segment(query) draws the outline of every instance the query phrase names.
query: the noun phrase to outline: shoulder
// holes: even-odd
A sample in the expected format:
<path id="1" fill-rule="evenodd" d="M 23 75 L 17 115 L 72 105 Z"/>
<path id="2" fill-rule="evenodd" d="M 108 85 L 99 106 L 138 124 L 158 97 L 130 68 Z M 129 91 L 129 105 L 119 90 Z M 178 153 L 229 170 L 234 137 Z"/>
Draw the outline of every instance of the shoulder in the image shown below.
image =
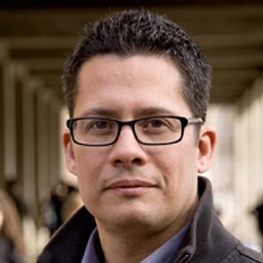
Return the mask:
<path id="1" fill-rule="evenodd" d="M 237 248 L 237 250 L 240 254 L 243 260 L 242 263 L 245 262 L 254 262 L 263 263 L 263 254 L 257 252 L 240 244 Z"/>
<path id="2" fill-rule="evenodd" d="M 228 255 L 221 263 L 263 263 L 263 255 L 257 252 L 246 247 L 240 243 L 239 243 L 237 247 L 229 254 Z"/>

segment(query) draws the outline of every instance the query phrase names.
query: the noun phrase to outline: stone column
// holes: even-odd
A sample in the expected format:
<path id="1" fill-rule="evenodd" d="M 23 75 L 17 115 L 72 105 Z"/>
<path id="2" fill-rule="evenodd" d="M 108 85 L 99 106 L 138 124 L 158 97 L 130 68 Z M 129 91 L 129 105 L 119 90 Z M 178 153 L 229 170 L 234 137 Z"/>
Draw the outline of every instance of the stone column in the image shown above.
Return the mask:
<path id="1" fill-rule="evenodd" d="M 3 124 L 4 120 L 4 62 L 7 58 L 7 53 L 6 49 L 2 46 L 0 46 L 0 123 Z M 0 187 L 4 187 L 5 182 L 4 179 L 4 132 L 3 125 L 1 125 L 0 134 Z"/>
<path id="2" fill-rule="evenodd" d="M 16 130 L 17 132 L 16 121 L 16 87 L 15 89 L 16 81 L 16 69 L 14 64 L 10 61 L 5 61 L 3 69 L 3 106 L 3 123 L 2 127 L 4 135 L 4 140 L 3 144 L 4 154 L 3 158 L 4 162 L 4 177 L 9 179 L 16 178 L 17 172 L 17 150 L 16 146 L 17 142 L 17 137 Z"/>
<path id="3" fill-rule="evenodd" d="M 263 123 L 263 74 L 251 86 L 243 95 L 236 104 L 237 108 L 237 112 L 234 124 L 234 146 L 235 166 L 234 171 L 235 193 L 236 207 L 235 205 L 236 217 L 236 226 L 235 233 L 242 241 L 255 244 L 259 244 L 260 242 L 255 218 L 252 213 L 252 211 L 257 203 L 259 198 L 263 193 L 263 177 L 262 173 L 263 167 Z"/>

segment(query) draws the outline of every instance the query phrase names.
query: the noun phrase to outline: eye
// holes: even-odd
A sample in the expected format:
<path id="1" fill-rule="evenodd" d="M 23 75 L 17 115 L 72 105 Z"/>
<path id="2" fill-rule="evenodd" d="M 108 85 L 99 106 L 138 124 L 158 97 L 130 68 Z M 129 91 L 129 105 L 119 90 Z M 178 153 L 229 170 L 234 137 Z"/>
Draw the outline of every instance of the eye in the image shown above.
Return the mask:
<path id="1" fill-rule="evenodd" d="M 116 123 L 114 121 L 101 119 L 97 119 L 90 121 L 86 128 L 86 131 L 90 133 L 92 132 L 96 133 L 101 132 L 99 133 L 106 132 L 115 132 L 115 131 L 117 127 Z"/>
<path id="2" fill-rule="evenodd" d="M 78 121 L 78 131 L 83 134 L 97 133 L 108 132 L 112 131 L 112 130 L 116 129 L 116 125 L 113 121 L 105 119 L 83 119 Z"/>
<path id="3" fill-rule="evenodd" d="M 173 131 L 173 132 L 176 131 L 180 130 L 181 125 L 179 120 L 175 118 L 165 117 L 151 117 L 153 118 L 149 118 L 142 120 L 139 124 L 140 128 L 145 132 L 155 132 L 161 133 Z"/>
<path id="4" fill-rule="evenodd" d="M 99 121 L 95 121 L 90 124 L 90 128 L 99 129 L 105 129 L 110 127 L 110 123 L 109 121 L 101 120 L 97 120 Z"/>
<path id="5" fill-rule="evenodd" d="M 159 128 L 163 126 L 166 126 L 165 122 L 163 121 L 165 120 L 159 119 L 151 119 L 153 120 L 149 120 L 148 125 L 150 127 L 155 128 Z"/>
<path id="6" fill-rule="evenodd" d="M 142 130 L 147 131 L 160 131 L 165 129 L 169 126 L 169 122 L 166 119 L 162 118 L 148 118 L 150 119 L 145 119 L 138 125 L 140 125 Z"/>

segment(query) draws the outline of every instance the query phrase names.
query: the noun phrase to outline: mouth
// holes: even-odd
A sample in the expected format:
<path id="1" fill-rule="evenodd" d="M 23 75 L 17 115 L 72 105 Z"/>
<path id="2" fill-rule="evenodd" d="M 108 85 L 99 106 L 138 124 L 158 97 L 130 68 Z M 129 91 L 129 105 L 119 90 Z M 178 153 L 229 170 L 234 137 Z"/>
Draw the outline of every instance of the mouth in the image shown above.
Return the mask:
<path id="1" fill-rule="evenodd" d="M 155 187 L 157 187 L 152 183 L 147 181 L 141 180 L 119 180 L 109 184 L 106 189 L 107 190 L 109 190 L 117 192 L 124 195 L 136 195 L 141 194 L 146 191 Z"/>

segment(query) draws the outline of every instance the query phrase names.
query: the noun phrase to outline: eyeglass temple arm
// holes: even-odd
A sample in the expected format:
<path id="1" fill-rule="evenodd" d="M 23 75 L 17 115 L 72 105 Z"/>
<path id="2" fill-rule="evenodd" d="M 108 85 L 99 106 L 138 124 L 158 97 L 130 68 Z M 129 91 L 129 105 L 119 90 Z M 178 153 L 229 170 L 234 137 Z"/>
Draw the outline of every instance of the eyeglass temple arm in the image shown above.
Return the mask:
<path id="1" fill-rule="evenodd" d="M 203 122 L 204 121 L 200 118 L 189 118 L 188 120 L 188 124 L 200 124 L 198 123 L 202 124 Z"/>

